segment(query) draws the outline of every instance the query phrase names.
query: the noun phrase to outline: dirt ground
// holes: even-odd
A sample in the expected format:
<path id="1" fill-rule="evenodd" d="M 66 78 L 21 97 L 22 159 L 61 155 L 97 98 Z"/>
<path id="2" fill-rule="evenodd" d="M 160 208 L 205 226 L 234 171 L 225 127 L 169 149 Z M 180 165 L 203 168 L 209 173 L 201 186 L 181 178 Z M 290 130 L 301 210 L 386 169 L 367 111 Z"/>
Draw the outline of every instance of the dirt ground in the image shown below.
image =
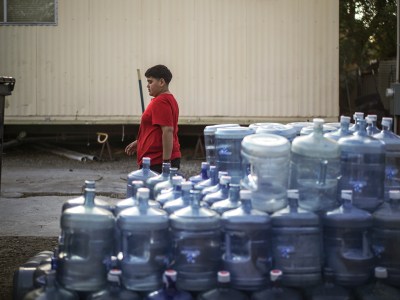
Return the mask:
<path id="1" fill-rule="evenodd" d="M 36 168 L 45 174 L 47 168 L 57 166 L 69 171 L 74 171 L 82 169 L 87 170 L 104 170 L 109 172 L 115 170 L 126 174 L 135 169 L 135 158 L 128 157 L 123 153 L 124 145 L 116 144 L 111 144 L 113 160 L 109 162 L 107 150 L 103 155 L 105 161 L 92 161 L 82 162 L 73 160 L 57 155 L 41 151 L 36 149 L 30 144 L 25 144 L 4 150 L 2 158 L 2 171 L 12 168 Z M 48 250 L 53 250 L 57 243 L 57 237 L 19 236 L 8 236 L 0 235 L 0 300 L 5 300 L 12 299 L 12 287 L 13 273 L 22 264 L 41 251 Z M 182 155 L 181 172 L 186 178 L 200 172 L 201 158 L 193 159 L 194 148 L 190 147 L 182 148 Z M 98 145 L 86 145 L 83 143 L 76 145 L 62 145 L 70 149 L 99 156 L 100 152 Z M 2 192 L 6 188 L 2 185 Z M 120 195 L 113 195 L 116 197 L 123 197 Z"/>

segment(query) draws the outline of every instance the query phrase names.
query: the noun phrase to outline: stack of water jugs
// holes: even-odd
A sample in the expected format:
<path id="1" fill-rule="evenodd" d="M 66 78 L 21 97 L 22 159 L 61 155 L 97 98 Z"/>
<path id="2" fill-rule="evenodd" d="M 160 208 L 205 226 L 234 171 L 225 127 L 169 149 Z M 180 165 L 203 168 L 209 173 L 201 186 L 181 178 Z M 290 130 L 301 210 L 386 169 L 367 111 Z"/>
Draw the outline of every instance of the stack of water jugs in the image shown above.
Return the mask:
<path id="1" fill-rule="evenodd" d="M 396 248 L 400 241 L 400 138 L 391 131 L 392 119 L 382 118 L 382 131 L 376 127 L 376 116 L 369 116 L 365 119 L 363 113 L 355 113 L 355 123 L 350 127 L 350 117 L 341 116 L 340 123 L 325 124 L 322 119 L 285 125 L 274 123 L 256 123 L 247 127 L 231 124 L 207 126 L 204 130 L 207 162 L 201 163 L 201 173 L 186 180 L 169 163 L 164 163 L 161 175 L 150 171 L 150 158 L 143 159 L 143 168 L 128 174 L 127 198 L 112 207 L 95 196 L 95 183 L 87 180 L 84 196 L 69 201 L 62 207 L 60 244 L 53 254 L 47 256 L 46 267 L 33 278 L 40 278 L 44 274 L 44 286 L 27 294 L 24 299 L 294 299 L 400 299 L 400 251 Z"/>

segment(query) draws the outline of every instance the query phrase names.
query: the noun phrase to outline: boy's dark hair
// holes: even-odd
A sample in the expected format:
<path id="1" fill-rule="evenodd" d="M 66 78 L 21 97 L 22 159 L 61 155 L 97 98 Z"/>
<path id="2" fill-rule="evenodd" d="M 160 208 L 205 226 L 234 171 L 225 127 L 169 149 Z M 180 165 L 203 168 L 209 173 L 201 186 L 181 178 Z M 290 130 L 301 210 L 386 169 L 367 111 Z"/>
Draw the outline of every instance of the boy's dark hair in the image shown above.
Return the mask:
<path id="1" fill-rule="evenodd" d="M 157 65 L 148 69 L 145 73 L 145 75 L 147 78 L 152 77 L 158 79 L 159 79 L 163 78 L 167 84 L 169 84 L 172 78 L 172 74 L 171 72 L 166 66 L 162 65 Z"/>

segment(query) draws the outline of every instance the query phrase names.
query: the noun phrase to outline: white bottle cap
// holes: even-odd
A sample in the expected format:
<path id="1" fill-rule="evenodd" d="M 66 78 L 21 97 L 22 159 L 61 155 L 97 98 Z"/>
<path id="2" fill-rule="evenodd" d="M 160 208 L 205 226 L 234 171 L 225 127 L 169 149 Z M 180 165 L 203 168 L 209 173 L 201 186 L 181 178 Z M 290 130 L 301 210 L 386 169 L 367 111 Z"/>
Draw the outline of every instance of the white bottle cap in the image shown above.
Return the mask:
<path id="1" fill-rule="evenodd" d="M 282 276 L 282 271 L 278 269 L 274 269 L 270 271 L 270 278 L 272 282 L 276 281 L 280 277 Z"/>
<path id="2" fill-rule="evenodd" d="M 367 120 L 368 119 L 372 121 L 376 121 L 377 119 L 377 115 L 373 114 L 371 114 L 367 116 Z"/>
<path id="3" fill-rule="evenodd" d="M 172 179 L 172 183 L 173 185 L 177 185 L 181 183 L 182 183 L 183 179 L 183 177 L 181 176 L 173 176 Z"/>
<path id="4" fill-rule="evenodd" d="M 202 169 L 208 167 L 209 165 L 209 163 L 207 162 L 203 162 L 202 161 L 201 166 Z"/>
<path id="5" fill-rule="evenodd" d="M 392 199 L 400 199 L 400 190 L 390 190 L 389 193 L 389 198 Z"/>
<path id="6" fill-rule="evenodd" d="M 341 199 L 346 200 L 352 200 L 352 190 L 342 190 L 341 193 Z"/>
<path id="7" fill-rule="evenodd" d="M 299 193 L 297 189 L 290 189 L 288 190 L 287 191 L 287 198 L 294 199 L 299 199 Z"/>
<path id="8" fill-rule="evenodd" d="M 176 271 L 172 269 L 167 269 L 169 270 L 165 270 L 164 275 L 170 278 L 174 281 L 178 280 L 177 279 L 177 271 Z"/>
<path id="9" fill-rule="evenodd" d="M 138 188 L 141 187 L 145 186 L 144 185 L 143 181 L 139 180 L 133 180 L 131 184 L 133 185 L 131 186 L 134 186 Z"/>
<path id="10" fill-rule="evenodd" d="M 362 112 L 355 112 L 355 114 L 353 116 L 354 120 L 364 119 L 364 113 Z"/>
<path id="11" fill-rule="evenodd" d="M 225 175 L 221 177 L 220 180 L 220 184 L 226 184 L 230 183 L 231 179 L 231 177 L 229 176 L 225 176 Z"/>
<path id="12" fill-rule="evenodd" d="M 241 190 L 240 193 L 240 199 L 245 200 L 251 200 L 252 196 L 252 195 L 251 191 L 247 190 Z"/>
<path id="13" fill-rule="evenodd" d="M 340 123 L 350 123 L 350 117 L 346 116 L 341 116 L 340 119 Z"/>
<path id="14" fill-rule="evenodd" d="M 147 157 L 143 157 L 142 162 L 143 164 L 147 164 L 150 165 L 151 159 L 152 158 Z"/>
<path id="15" fill-rule="evenodd" d="M 93 180 L 85 180 L 85 187 L 91 188 L 95 188 L 95 181 Z"/>
<path id="16" fill-rule="evenodd" d="M 230 273 L 227 271 L 219 271 L 218 274 L 218 282 L 222 283 L 226 283 L 230 282 Z"/>
<path id="17" fill-rule="evenodd" d="M 382 126 L 390 127 L 392 124 L 392 118 L 387 117 L 383 117 L 382 120 Z"/>
<path id="18" fill-rule="evenodd" d="M 150 193 L 150 190 L 148 188 L 144 188 L 142 187 L 137 190 L 137 198 L 148 198 Z"/>
<path id="19" fill-rule="evenodd" d="M 189 181 L 184 181 L 186 182 L 182 182 L 182 190 L 189 191 L 191 190 L 193 186 L 191 182 Z"/>
<path id="20" fill-rule="evenodd" d="M 387 278 L 388 276 L 387 269 L 383 267 L 375 267 L 375 278 Z"/>
<path id="21" fill-rule="evenodd" d="M 107 276 L 107 280 L 111 282 L 117 282 L 119 283 L 120 281 L 120 277 L 122 273 L 122 271 L 118 269 L 112 269 L 108 272 Z"/>
<path id="22" fill-rule="evenodd" d="M 317 127 L 322 127 L 325 121 L 323 120 L 325 119 L 319 118 L 314 118 L 313 120 L 314 128 Z"/>

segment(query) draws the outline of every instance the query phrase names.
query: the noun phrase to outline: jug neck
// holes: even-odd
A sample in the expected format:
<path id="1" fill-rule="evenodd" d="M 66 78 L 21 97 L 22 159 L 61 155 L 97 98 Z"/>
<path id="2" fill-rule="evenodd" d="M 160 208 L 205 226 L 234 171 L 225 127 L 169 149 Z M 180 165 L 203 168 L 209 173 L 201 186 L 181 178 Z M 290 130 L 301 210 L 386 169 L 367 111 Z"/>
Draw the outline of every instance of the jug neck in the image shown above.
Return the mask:
<path id="1" fill-rule="evenodd" d="M 185 204 L 189 205 L 191 201 L 191 197 L 190 190 L 182 190 L 182 200 Z"/>
<path id="2" fill-rule="evenodd" d="M 169 163 L 163 163 L 162 166 L 162 174 L 160 174 L 164 177 L 168 177 L 170 176 L 170 172 L 171 164 Z"/>
<path id="3" fill-rule="evenodd" d="M 85 192 L 84 197 L 85 195 L 85 200 L 84 205 L 87 207 L 94 207 L 95 205 L 94 198 L 95 200 L 95 189 L 89 188 L 85 188 Z"/>
<path id="4" fill-rule="evenodd" d="M 289 198 L 288 201 L 289 205 L 289 209 L 290 213 L 297 213 L 298 211 L 298 206 L 299 208 L 298 202 L 298 198 Z"/>
<path id="5" fill-rule="evenodd" d="M 191 204 L 190 202 L 191 207 L 194 212 L 198 212 L 200 208 L 200 199 L 201 195 L 200 191 L 196 190 L 191 190 L 190 193 L 190 198 Z"/>
<path id="6" fill-rule="evenodd" d="M 241 199 L 241 200 L 243 211 L 247 213 L 248 214 L 250 214 L 252 209 L 252 206 L 251 199 Z"/>
<path id="7" fill-rule="evenodd" d="M 364 119 L 360 119 L 356 121 L 358 122 L 357 123 L 358 127 L 356 132 L 355 133 L 360 136 L 367 136 L 366 125 L 365 121 Z"/>
<path id="8" fill-rule="evenodd" d="M 232 184 L 230 185 L 229 194 L 229 201 L 236 204 L 237 202 L 238 204 L 239 200 L 240 186 L 236 184 Z"/>
<path id="9" fill-rule="evenodd" d="M 209 179 L 208 174 L 210 170 L 210 166 L 207 162 L 203 163 L 205 162 L 202 163 L 201 174 L 201 178 L 204 180 Z"/>

